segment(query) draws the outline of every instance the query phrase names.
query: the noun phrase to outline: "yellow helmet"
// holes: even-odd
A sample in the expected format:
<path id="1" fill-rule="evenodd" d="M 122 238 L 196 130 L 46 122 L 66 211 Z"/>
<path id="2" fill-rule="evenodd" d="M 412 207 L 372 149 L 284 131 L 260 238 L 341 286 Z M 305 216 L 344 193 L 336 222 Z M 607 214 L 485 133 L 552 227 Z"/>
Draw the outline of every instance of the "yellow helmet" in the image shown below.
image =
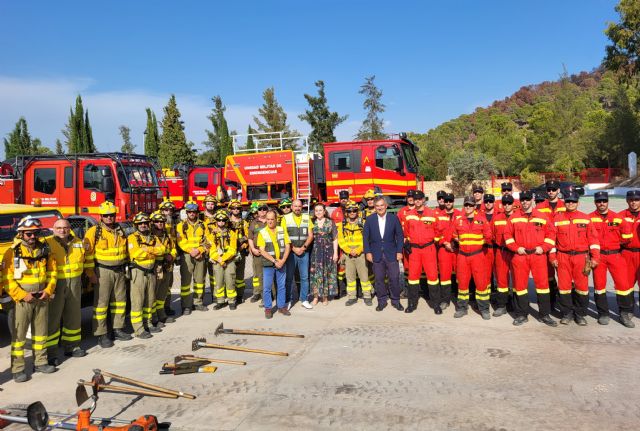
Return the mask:
<path id="1" fill-rule="evenodd" d="M 237 199 L 233 199 L 228 202 L 228 208 L 236 207 L 240 207 L 241 209 L 242 205 L 241 202 Z"/>
<path id="2" fill-rule="evenodd" d="M 376 194 L 374 190 L 372 189 L 368 189 L 365 193 L 363 197 L 365 198 L 363 199 L 372 199 L 376 197 Z"/>
<path id="3" fill-rule="evenodd" d="M 346 203 L 345 207 L 345 211 L 354 210 L 359 210 L 359 208 L 357 204 L 354 201 L 350 200 Z"/>
<path id="4" fill-rule="evenodd" d="M 166 219 L 164 215 L 158 210 L 152 213 L 150 217 L 150 220 L 154 222 L 166 222 Z"/>
<path id="5" fill-rule="evenodd" d="M 161 204 L 160 203 L 159 208 L 160 210 L 169 209 L 175 209 L 175 204 L 170 200 L 165 198 Z"/>
<path id="6" fill-rule="evenodd" d="M 138 224 L 144 223 L 148 223 L 150 222 L 150 218 L 149 217 L 146 213 L 142 212 L 140 212 L 136 214 L 133 220 L 133 223 L 137 225 Z"/>
<path id="7" fill-rule="evenodd" d="M 222 209 L 219 210 L 215 212 L 214 219 L 217 221 L 228 221 L 229 219 L 229 217 L 226 211 Z"/>
<path id="8" fill-rule="evenodd" d="M 207 194 L 204 199 L 204 202 L 212 202 L 216 203 L 218 202 L 217 198 L 213 195 L 211 194 Z"/>
<path id="9" fill-rule="evenodd" d="M 18 224 L 17 230 L 18 232 L 29 231 L 37 231 L 41 229 L 42 225 L 41 221 L 37 218 L 28 215 L 20 220 Z"/>
<path id="10" fill-rule="evenodd" d="M 100 215 L 103 215 L 116 214 L 117 210 L 117 209 L 114 204 L 110 201 L 104 201 L 99 205 L 99 209 L 98 211 Z"/>

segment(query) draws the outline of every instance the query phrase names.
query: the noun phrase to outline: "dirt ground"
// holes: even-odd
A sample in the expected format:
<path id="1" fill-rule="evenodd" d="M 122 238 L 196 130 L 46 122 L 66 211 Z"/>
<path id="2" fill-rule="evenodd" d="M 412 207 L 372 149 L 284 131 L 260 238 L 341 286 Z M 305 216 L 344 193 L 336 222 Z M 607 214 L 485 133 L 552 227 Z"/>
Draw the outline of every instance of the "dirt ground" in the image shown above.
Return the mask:
<path id="1" fill-rule="evenodd" d="M 344 307 L 344 298 L 308 311 L 295 304 L 290 317 L 278 315 L 267 321 L 257 304 L 244 303 L 235 312 L 226 308 L 218 311 L 196 312 L 180 318 L 151 339 L 119 342 L 111 349 L 100 349 L 90 335 L 91 310 L 84 309 L 83 330 L 88 357 L 64 361 L 57 373 L 50 375 L 35 374 L 29 382 L 17 385 L 11 380 L 9 343 L 4 318 L 0 316 L 0 406 L 23 405 L 40 399 L 50 412 L 72 412 L 77 408 L 74 396 L 77 379 L 89 380 L 96 368 L 197 395 L 197 399 L 165 399 L 101 393 L 96 415 L 130 420 L 144 414 L 154 414 L 162 421 L 171 423 L 171 430 L 334 429 L 497 430 L 633 430 L 640 419 L 637 362 L 640 351 L 640 328 L 628 329 L 619 324 L 612 284 L 609 288 L 613 320 L 608 326 L 600 326 L 595 319 L 593 302 L 586 328 L 573 324 L 550 329 L 531 316 L 523 327 L 513 327 L 509 315 L 485 321 L 476 313 L 454 320 L 452 307 L 437 317 L 423 300 L 414 314 L 404 314 L 388 306 L 382 313 L 359 302 L 353 307 Z M 216 374 L 158 375 L 161 366 L 176 355 L 191 353 L 191 340 L 205 336 L 208 342 L 289 352 L 288 358 L 210 349 L 196 351 L 204 356 L 247 361 L 247 366 L 219 365 Z M 214 336 L 215 327 L 222 321 L 227 328 L 271 330 L 304 333 L 304 339 L 225 335 Z M 174 301 L 179 289 L 177 281 L 174 287 Z"/>

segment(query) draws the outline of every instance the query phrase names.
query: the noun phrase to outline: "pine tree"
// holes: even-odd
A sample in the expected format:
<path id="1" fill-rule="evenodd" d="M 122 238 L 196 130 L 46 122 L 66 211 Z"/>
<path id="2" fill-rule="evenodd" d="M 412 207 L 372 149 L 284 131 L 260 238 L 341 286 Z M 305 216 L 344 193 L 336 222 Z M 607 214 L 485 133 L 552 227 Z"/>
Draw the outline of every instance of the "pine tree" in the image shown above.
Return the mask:
<path id="1" fill-rule="evenodd" d="M 636 0 L 620 0 L 619 4 L 614 8 L 620 15 L 620 23 L 609 23 L 608 28 L 604 31 L 612 43 L 606 47 L 606 56 L 603 62 L 607 68 L 614 71 L 621 72 L 623 77 L 628 80 L 640 73 L 640 3 Z"/>
<path id="2" fill-rule="evenodd" d="M 60 155 L 64 154 L 64 150 L 62 144 L 59 139 L 56 139 L 55 150 L 55 154 Z"/>
<path id="3" fill-rule="evenodd" d="M 79 94 L 76 99 L 75 111 L 71 108 L 68 122 L 63 132 L 66 139 L 66 145 L 70 154 L 81 153 L 92 153 L 96 152 L 96 148 L 93 142 L 92 130 L 89 121 L 88 110 L 85 114 L 81 97 Z"/>
<path id="4" fill-rule="evenodd" d="M 384 121 L 380 116 L 385 110 L 385 105 L 381 103 L 382 91 L 374 84 L 375 75 L 365 78 L 365 82 L 360 88 L 359 93 L 365 96 L 363 106 L 367 114 L 366 118 L 363 122 L 356 136 L 357 140 L 369 140 L 384 139 L 387 137 L 384 131 Z"/>
<path id="5" fill-rule="evenodd" d="M 254 136 L 250 136 L 255 133 L 255 130 L 249 124 L 248 128 L 247 133 L 249 136 L 247 138 L 246 145 L 245 149 L 250 150 L 255 149 L 255 143 L 253 137 Z"/>
<path id="6" fill-rule="evenodd" d="M 16 156 L 23 155 L 51 154 L 51 150 L 48 148 L 42 145 L 41 140 L 37 138 L 32 139 L 28 129 L 27 121 L 24 117 L 20 117 L 12 132 L 8 134 L 8 138 L 4 138 L 5 158 L 12 158 Z"/>
<path id="7" fill-rule="evenodd" d="M 147 118 L 147 123 L 145 131 L 144 150 L 145 155 L 152 157 L 158 157 L 159 140 L 159 136 L 157 123 L 155 114 L 150 108 L 146 108 Z"/>
<path id="8" fill-rule="evenodd" d="M 287 124 L 287 115 L 282 107 L 276 100 L 274 87 L 270 87 L 265 90 L 263 94 L 264 104 L 259 110 L 259 116 L 254 116 L 253 119 L 256 124 L 257 132 L 262 133 L 272 133 L 269 137 L 277 138 L 276 132 L 282 132 L 282 137 L 295 137 L 300 135 L 296 130 L 290 130 Z M 283 147 L 288 149 L 297 150 L 297 144 L 295 140 L 283 140 Z M 268 141 L 269 146 L 276 146 L 276 141 Z"/>
<path id="9" fill-rule="evenodd" d="M 193 144 L 187 141 L 177 105 L 175 95 L 171 95 L 170 99 L 167 105 L 164 109 L 164 116 L 161 125 L 163 131 L 159 143 L 158 157 L 162 167 L 167 168 L 173 167 L 176 162 L 187 163 L 193 163 L 196 158 L 192 149 Z"/>
<path id="10" fill-rule="evenodd" d="M 135 149 L 135 145 L 132 144 L 130 136 L 130 128 L 122 124 L 119 128 L 119 132 L 123 140 L 123 144 L 121 148 L 121 152 L 129 154 L 133 153 Z"/>
<path id="11" fill-rule="evenodd" d="M 213 131 L 205 130 L 209 139 L 204 143 L 208 147 L 212 158 L 220 162 L 225 160 L 227 155 L 233 154 L 233 142 L 228 129 L 228 125 L 224 113 L 226 109 L 221 98 L 219 95 L 212 98 L 214 105 L 211 112 L 207 117 L 211 122 L 214 130 Z"/>
<path id="12" fill-rule="evenodd" d="M 309 104 L 311 110 L 306 110 L 305 114 L 299 115 L 300 120 L 307 121 L 312 129 L 309 138 L 309 152 L 323 152 L 323 143 L 330 142 L 335 142 L 336 138 L 334 134 L 335 128 L 346 120 L 348 116 L 341 116 L 336 112 L 331 112 L 327 103 L 327 99 L 325 93 L 325 85 L 323 80 L 315 81 L 315 85 L 318 89 L 318 96 L 316 97 L 306 94 L 303 95 Z"/>

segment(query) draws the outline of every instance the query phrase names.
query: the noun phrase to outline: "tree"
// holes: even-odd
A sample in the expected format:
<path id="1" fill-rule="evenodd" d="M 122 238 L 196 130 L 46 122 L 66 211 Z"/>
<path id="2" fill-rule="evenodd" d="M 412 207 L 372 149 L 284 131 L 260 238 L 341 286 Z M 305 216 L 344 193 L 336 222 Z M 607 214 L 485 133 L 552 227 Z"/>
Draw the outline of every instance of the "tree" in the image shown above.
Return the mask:
<path id="1" fill-rule="evenodd" d="M 147 123 L 145 131 L 144 147 L 144 151 L 145 155 L 152 157 L 157 157 L 159 150 L 159 138 L 158 127 L 156 117 L 154 112 L 150 108 L 146 108 L 147 118 Z"/>
<path id="2" fill-rule="evenodd" d="M 210 148 L 212 157 L 217 161 L 224 161 L 228 155 L 233 154 L 233 142 L 228 129 L 228 125 L 224 115 L 226 108 L 223 103 L 221 98 L 219 95 L 212 98 L 214 105 L 211 113 L 206 117 L 211 121 L 214 131 L 205 130 L 209 139 L 205 143 L 206 146 Z"/>
<path id="3" fill-rule="evenodd" d="M 133 153 L 135 149 L 135 145 L 132 144 L 130 137 L 130 128 L 122 124 L 119 128 L 119 132 L 123 140 L 123 144 L 121 148 L 121 152 L 129 154 Z"/>
<path id="4" fill-rule="evenodd" d="M 168 104 L 164 108 L 164 116 L 161 125 L 163 131 L 159 143 L 159 148 L 158 155 L 161 166 L 165 168 L 172 168 L 176 162 L 187 163 L 192 163 L 196 160 L 192 148 L 193 144 L 191 142 L 187 143 L 183 125 L 180 119 L 181 115 L 177 106 L 175 95 L 171 95 Z"/>
<path id="5" fill-rule="evenodd" d="M 77 95 L 76 102 L 75 111 L 71 108 L 68 122 L 63 132 L 66 139 L 66 143 L 69 153 L 73 154 L 78 153 L 92 153 L 96 152 L 96 148 L 93 142 L 92 131 L 89 121 L 88 110 L 85 115 L 81 96 Z"/>
<path id="6" fill-rule="evenodd" d="M 281 131 L 284 138 L 291 137 L 295 137 L 299 136 L 299 132 L 290 129 L 287 123 L 287 115 L 282 107 L 276 100 L 274 87 L 269 87 L 263 93 L 264 104 L 258 111 L 259 115 L 253 117 L 256 127 L 258 133 L 269 133 L 268 138 L 276 138 L 280 135 L 276 133 Z M 297 150 L 297 144 L 295 139 L 283 139 L 283 148 Z M 270 140 L 267 146 L 275 146 L 274 141 Z"/>
<path id="7" fill-rule="evenodd" d="M 306 94 L 304 96 L 312 110 L 306 110 L 304 114 L 299 115 L 299 119 L 308 122 L 312 129 L 309 138 L 309 152 L 323 152 L 323 143 L 330 142 L 335 142 L 336 138 L 334 132 L 337 126 L 347 120 L 348 116 L 341 116 L 336 112 L 331 112 L 327 103 L 327 99 L 325 93 L 325 85 L 323 80 L 315 81 L 315 85 L 318 89 L 318 96 L 316 97 Z"/>
<path id="8" fill-rule="evenodd" d="M 480 152 L 466 151 L 453 153 L 448 166 L 452 181 L 451 185 L 455 194 L 464 194 L 473 181 L 478 180 L 484 180 L 488 179 L 491 173 L 495 172 L 495 167 L 493 163 L 487 156 Z"/>
<path id="9" fill-rule="evenodd" d="M 385 105 L 381 102 L 382 92 L 374 83 L 375 75 L 365 78 L 365 82 L 360 88 L 359 93 L 365 96 L 363 106 L 367 114 L 356 136 L 357 140 L 369 140 L 384 139 L 387 137 L 384 131 L 384 124 L 383 120 L 380 116 L 385 110 Z"/>
<path id="10" fill-rule="evenodd" d="M 52 154 L 49 148 L 43 146 L 39 138 L 32 139 L 28 129 L 27 121 L 24 117 L 20 117 L 12 132 L 7 135 L 7 138 L 4 138 L 5 158 L 12 158 L 21 155 Z"/>
<path id="11" fill-rule="evenodd" d="M 248 150 L 255 149 L 255 143 L 252 135 L 253 133 L 254 135 L 255 131 L 249 124 L 247 132 L 248 135 L 245 148 Z"/>
<path id="12" fill-rule="evenodd" d="M 604 31 L 613 44 L 606 46 L 606 55 L 604 61 L 605 66 L 609 69 L 621 73 L 624 77 L 628 79 L 637 75 L 640 70 L 640 3 L 636 0 L 621 0 L 615 8 L 620 15 L 620 23 L 609 23 L 608 28 Z"/>
<path id="13" fill-rule="evenodd" d="M 60 155 L 64 154 L 64 150 L 62 144 L 59 139 L 56 139 L 55 148 L 55 154 Z"/>

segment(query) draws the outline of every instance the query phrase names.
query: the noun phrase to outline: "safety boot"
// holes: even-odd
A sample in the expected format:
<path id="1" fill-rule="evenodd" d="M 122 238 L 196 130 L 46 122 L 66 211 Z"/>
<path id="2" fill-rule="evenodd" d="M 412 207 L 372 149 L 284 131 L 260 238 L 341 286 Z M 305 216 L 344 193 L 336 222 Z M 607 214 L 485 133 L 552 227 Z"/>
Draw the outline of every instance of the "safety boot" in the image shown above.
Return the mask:
<path id="1" fill-rule="evenodd" d="M 557 327 L 558 325 L 558 323 L 552 318 L 548 315 L 544 315 L 540 317 L 540 321 L 546 325 L 552 327 Z"/>
<path id="2" fill-rule="evenodd" d="M 136 335 L 136 337 L 142 339 L 148 339 L 152 337 L 152 336 L 149 332 L 145 331 L 142 332 Z"/>
<path id="3" fill-rule="evenodd" d="M 261 299 L 261 295 L 259 294 L 255 294 L 250 298 L 250 302 L 253 303 L 254 303 L 260 300 Z"/>
<path id="4" fill-rule="evenodd" d="M 373 302 L 372 304 L 372 299 L 370 298 L 365 298 L 364 301 L 365 305 L 370 306 L 372 306 Z"/>
<path id="5" fill-rule="evenodd" d="M 225 307 L 226 304 L 224 303 L 217 303 L 211 308 L 214 310 L 219 310 Z"/>
<path id="6" fill-rule="evenodd" d="M 632 320 L 632 314 L 627 312 L 621 312 L 620 315 L 620 323 L 624 326 L 628 328 L 634 328 L 635 324 Z"/>
<path id="7" fill-rule="evenodd" d="M 527 316 L 519 316 L 514 319 L 513 324 L 515 326 L 520 326 L 527 322 L 528 322 L 528 320 Z"/>
<path id="8" fill-rule="evenodd" d="M 162 329 L 158 326 L 149 325 L 147 329 L 148 332 L 153 333 L 157 333 L 162 331 Z"/>
<path id="9" fill-rule="evenodd" d="M 27 382 L 28 378 L 25 372 L 23 371 L 17 373 L 13 373 L 13 378 L 14 382 L 19 383 Z"/>
<path id="10" fill-rule="evenodd" d="M 481 316 L 483 320 L 490 320 L 491 316 L 489 310 L 482 310 L 481 312 Z"/>
<path id="11" fill-rule="evenodd" d="M 237 309 L 237 307 L 236 303 L 229 303 L 229 310 L 233 310 L 232 311 Z"/>
<path id="12" fill-rule="evenodd" d="M 608 325 L 610 321 L 610 319 L 609 315 L 599 315 L 598 318 L 598 323 L 601 325 Z"/>
<path id="13" fill-rule="evenodd" d="M 576 314 L 574 318 L 575 322 L 580 326 L 586 326 L 587 324 L 587 322 L 584 316 L 578 315 Z"/>
<path id="14" fill-rule="evenodd" d="M 49 374 L 53 373 L 57 371 L 57 369 L 55 366 L 48 364 L 44 364 L 46 365 L 39 365 L 34 367 L 34 372 L 40 372 L 45 374 Z"/>
<path id="15" fill-rule="evenodd" d="M 406 313 L 411 313 L 417 309 L 417 307 L 416 303 L 412 302 L 410 302 L 407 307 L 404 311 Z"/>
<path id="16" fill-rule="evenodd" d="M 203 305 L 195 305 L 195 310 L 200 311 L 208 311 L 208 307 Z M 220 304 L 216 304 L 216 308 L 218 305 Z"/>
<path id="17" fill-rule="evenodd" d="M 113 347 L 114 344 L 109 335 L 106 334 L 104 335 L 99 336 L 98 340 L 98 344 L 99 344 L 101 348 L 108 348 Z"/>
<path id="18" fill-rule="evenodd" d="M 461 318 L 469 313 L 467 308 L 460 308 L 456 310 L 454 314 L 454 318 Z"/>
<path id="19" fill-rule="evenodd" d="M 572 319 L 573 321 L 573 313 L 570 312 L 570 313 L 563 315 L 563 316 L 560 321 L 560 324 L 567 325 L 569 325 L 571 321 Z"/>
<path id="20" fill-rule="evenodd" d="M 355 298 L 350 298 L 352 299 L 348 299 L 345 303 L 345 306 L 351 306 L 357 303 L 357 299 Z"/>
<path id="21" fill-rule="evenodd" d="M 121 329 L 114 329 L 113 332 L 115 340 L 122 341 L 128 341 L 132 339 L 133 337 L 129 334 L 125 332 Z"/>
<path id="22" fill-rule="evenodd" d="M 499 317 L 505 314 L 507 314 L 507 310 L 506 307 L 499 307 L 495 309 L 493 313 L 493 317 Z"/>

